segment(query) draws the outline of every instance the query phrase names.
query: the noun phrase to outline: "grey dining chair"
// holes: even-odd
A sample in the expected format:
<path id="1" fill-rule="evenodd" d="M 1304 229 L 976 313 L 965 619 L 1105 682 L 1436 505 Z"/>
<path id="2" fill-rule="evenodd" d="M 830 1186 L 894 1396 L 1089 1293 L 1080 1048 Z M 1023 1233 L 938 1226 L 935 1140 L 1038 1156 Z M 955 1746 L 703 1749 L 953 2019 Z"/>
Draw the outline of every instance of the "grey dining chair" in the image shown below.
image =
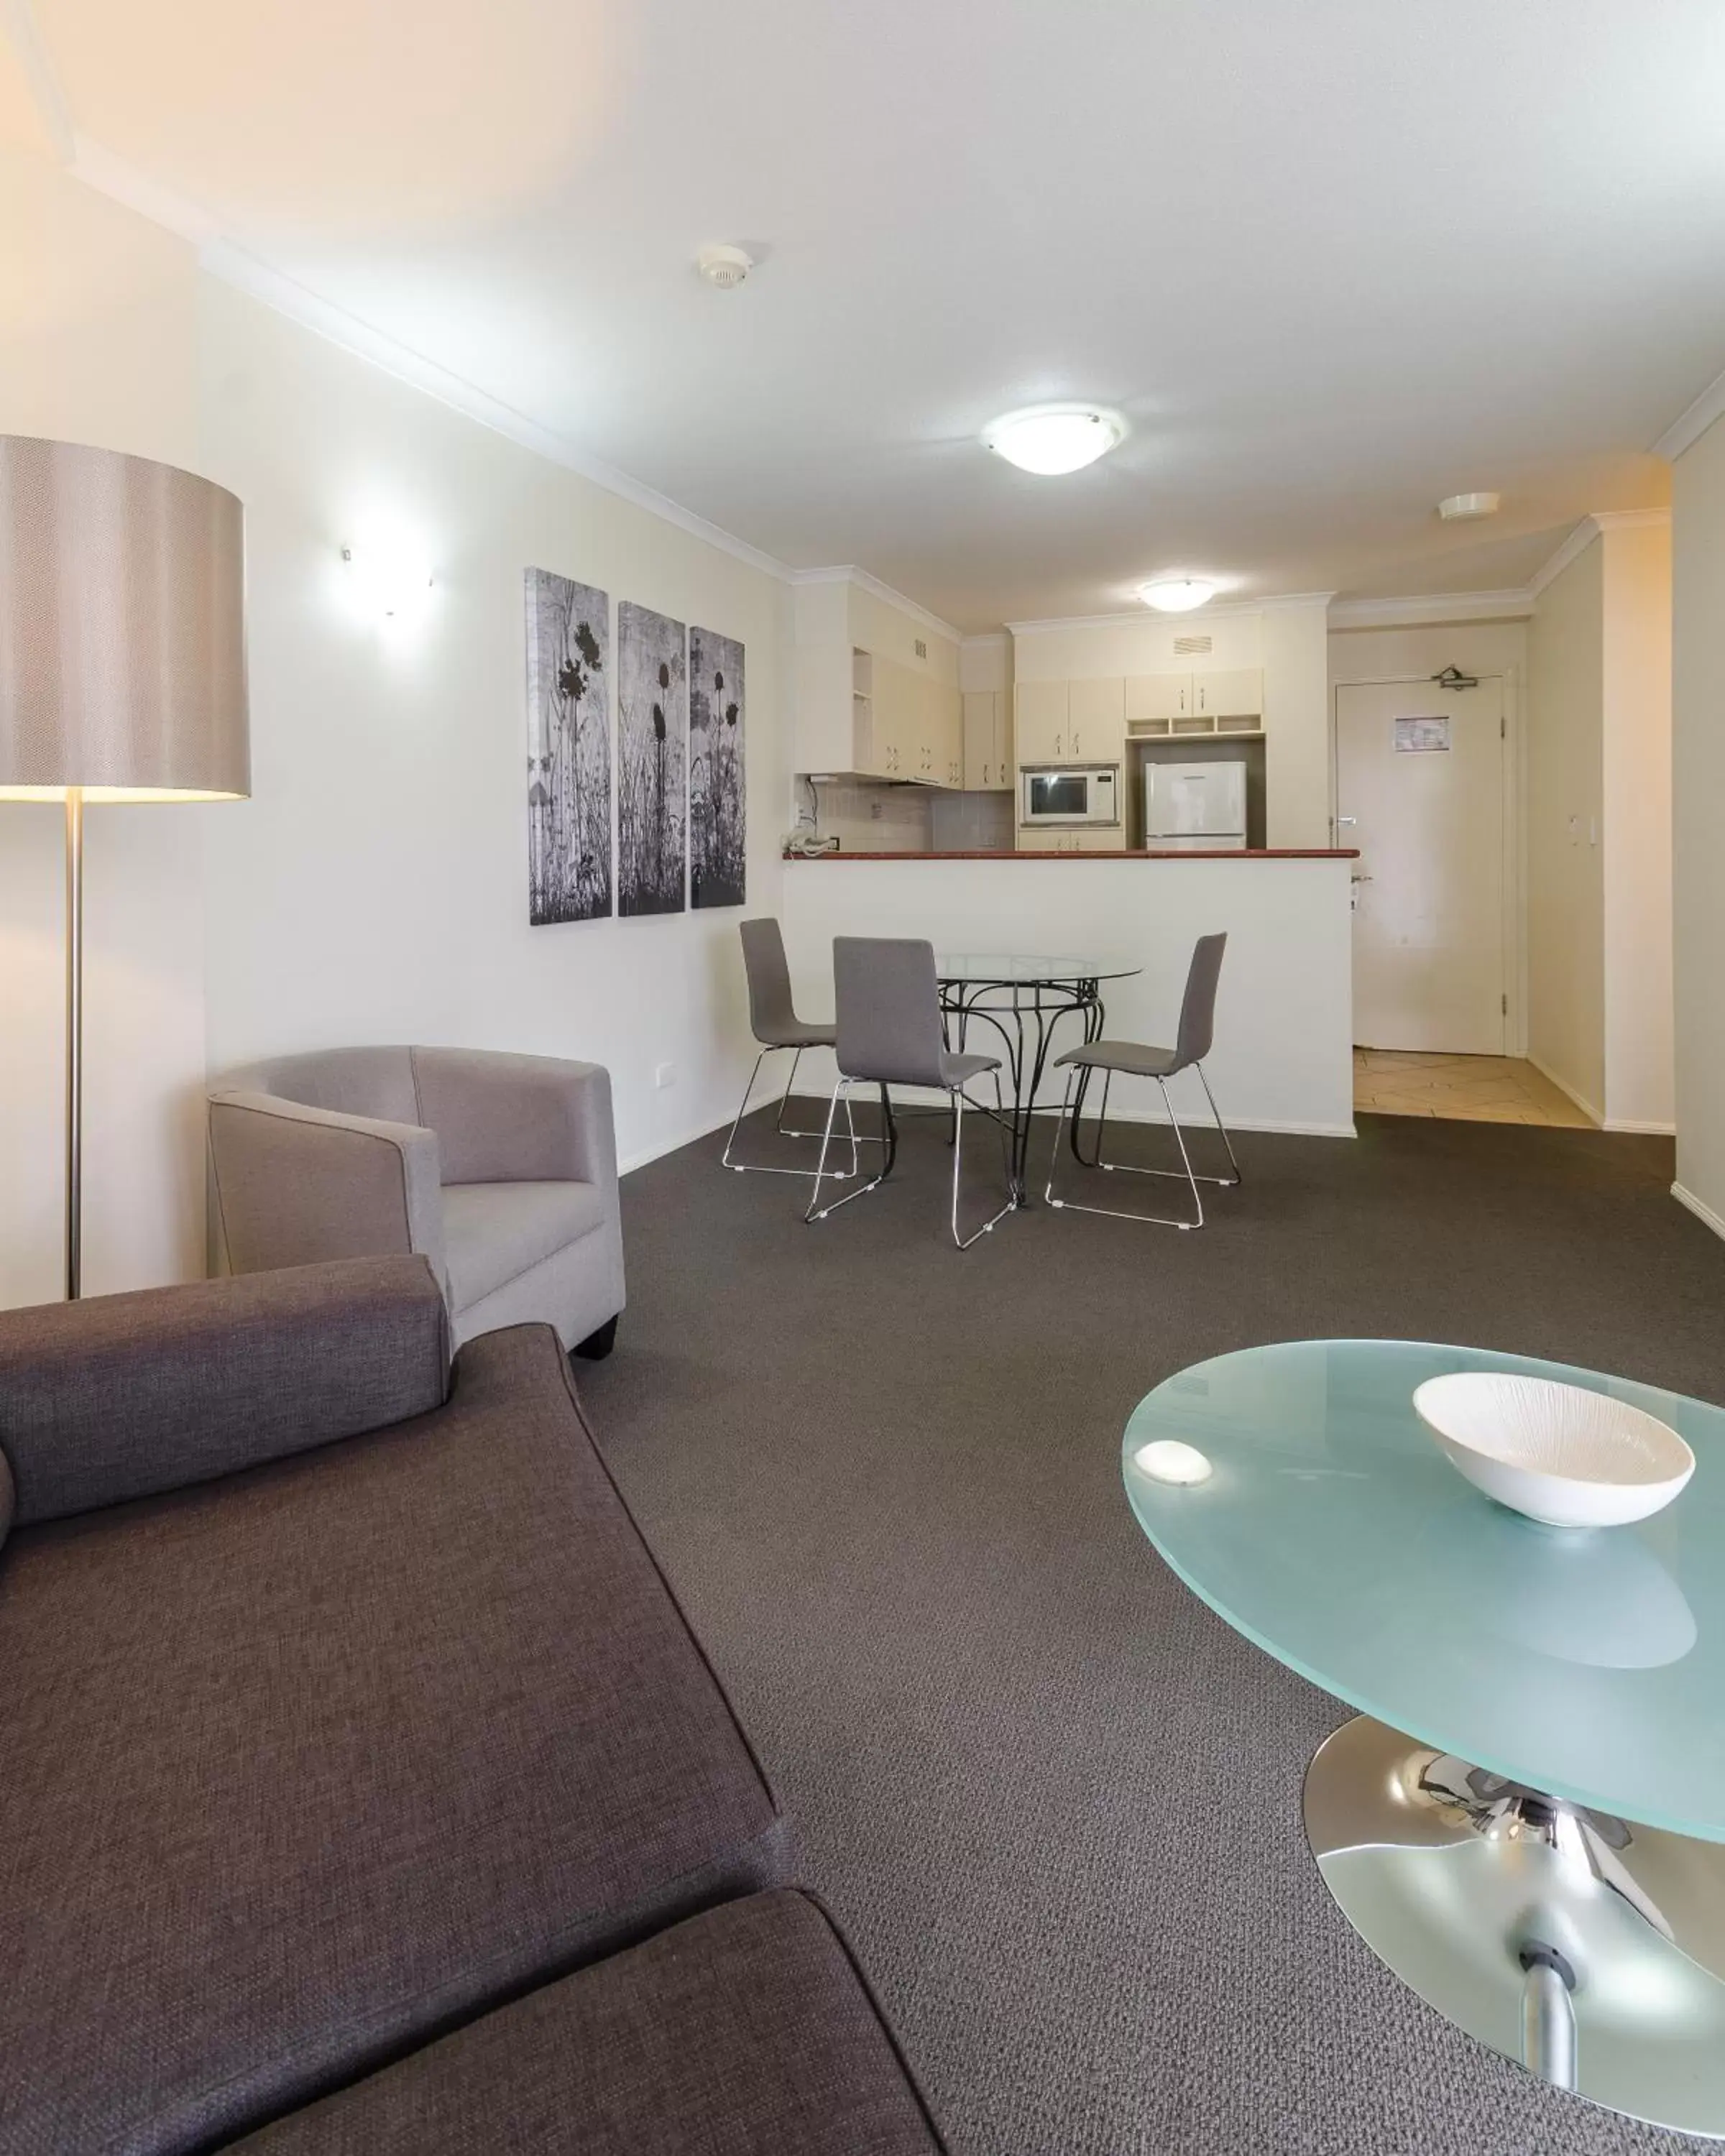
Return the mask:
<path id="1" fill-rule="evenodd" d="M 1014 1209 L 1014 1201 L 998 1057 L 952 1051 L 946 1043 L 932 944 L 922 940 L 838 937 L 834 944 L 836 1020 L 834 1049 L 839 1074 L 829 1107 L 819 1164 L 805 1219 L 812 1223 L 878 1188 L 891 1173 L 896 1158 L 896 1132 L 888 1088 L 895 1084 L 929 1088 L 947 1093 L 953 1113 L 951 1225 L 954 1244 L 967 1249 Z M 1008 1188 L 1006 1205 L 967 1236 L 959 1232 L 958 1208 L 966 1085 L 988 1072 L 994 1077 L 994 1109 L 972 1099 L 968 1104 L 994 1119 L 1002 1131 Z M 879 1086 L 887 1149 L 880 1173 L 823 1209 L 819 1203 L 834 1120 L 842 1099 L 849 1114 L 850 1091 L 859 1084 Z"/>
<path id="2" fill-rule="evenodd" d="M 1182 1002 L 1175 1045 L 1172 1050 L 1103 1040 L 1072 1048 L 1054 1060 L 1069 1073 L 1055 1139 L 1045 1198 L 1051 1207 L 1189 1229 L 1203 1226 L 1204 1216 L 1199 1183 L 1235 1188 L 1242 1180 L 1239 1164 L 1202 1065 L 1212 1045 L 1215 998 L 1227 937 L 1221 932 L 1200 937 L 1194 948 Z M 1106 1170 L 1185 1179 L 1192 1190 L 1195 1217 L 1188 1219 L 1081 1204 L 1055 1195 L 1055 1173 L 1070 1115 L 1073 1151 L 1082 1164 Z M 1183 1170 L 1142 1168 L 1103 1158 L 1110 1086 L 1114 1074 L 1156 1080 L 1179 1147 Z M 1231 1172 L 1224 1177 L 1194 1173 L 1183 1132 L 1168 1095 L 1167 1081 L 1189 1068 L 1196 1070 L 1227 1153 Z M 1085 1091 L 1096 1071 L 1104 1075 L 1093 1156 L 1086 1163 L 1078 1141 Z"/>
<path id="3" fill-rule="evenodd" d="M 802 1055 L 807 1048 L 833 1047 L 836 1037 L 834 1026 L 803 1021 L 795 1010 L 781 927 L 776 917 L 744 920 L 739 926 L 750 1004 L 751 1030 L 760 1048 L 721 1156 L 722 1164 L 736 1172 L 768 1173 L 809 1177 L 816 1172 L 809 1168 L 740 1162 L 731 1156 L 765 1057 L 778 1050 L 792 1050 L 793 1060 L 774 1124 L 778 1134 L 789 1138 L 823 1137 L 822 1131 L 788 1128 L 783 1119 Z M 834 1179 L 848 1180 L 857 1172 L 859 1137 L 847 1102 L 847 1127 L 852 1159 L 849 1169 L 834 1170 Z"/>

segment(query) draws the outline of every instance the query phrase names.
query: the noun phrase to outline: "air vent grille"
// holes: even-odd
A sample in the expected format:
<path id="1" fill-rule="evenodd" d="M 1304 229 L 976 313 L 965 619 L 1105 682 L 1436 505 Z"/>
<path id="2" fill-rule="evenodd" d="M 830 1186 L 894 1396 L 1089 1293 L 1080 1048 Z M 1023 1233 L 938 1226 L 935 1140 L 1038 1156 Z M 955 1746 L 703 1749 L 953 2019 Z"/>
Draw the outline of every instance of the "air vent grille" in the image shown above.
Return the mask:
<path id="1" fill-rule="evenodd" d="M 1208 634 L 1189 634 L 1176 637 L 1173 641 L 1174 655 L 1200 655 L 1210 654 L 1213 648 L 1213 638 Z"/>
<path id="2" fill-rule="evenodd" d="M 915 641 L 915 655 L 920 660 L 927 660 L 927 649 L 926 640 L 917 638 Z"/>

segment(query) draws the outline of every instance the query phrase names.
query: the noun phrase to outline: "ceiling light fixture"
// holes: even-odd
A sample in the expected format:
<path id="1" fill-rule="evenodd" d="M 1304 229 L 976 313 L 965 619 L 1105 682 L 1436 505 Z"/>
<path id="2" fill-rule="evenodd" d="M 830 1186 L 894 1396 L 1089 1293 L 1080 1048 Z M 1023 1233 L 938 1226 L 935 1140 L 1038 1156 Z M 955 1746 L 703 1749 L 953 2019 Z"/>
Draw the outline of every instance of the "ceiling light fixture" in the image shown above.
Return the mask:
<path id="1" fill-rule="evenodd" d="M 1443 521 L 1469 521 L 1492 516 L 1499 511 L 1501 495 L 1494 491 L 1477 491 L 1451 495 L 1439 504 L 1438 513 Z"/>
<path id="2" fill-rule="evenodd" d="M 1021 470 L 1039 475 L 1063 475 L 1089 465 L 1116 447 L 1125 437 L 1127 424 L 1120 414 L 1097 406 L 1061 404 L 1031 408 L 1003 415 L 986 427 L 982 438 L 985 445 Z"/>
<path id="3" fill-rule="evenodd" d="M 1138 596 L 1146 605 L 1158 611 L 1174 613 L 1187 612 L 1202 606 L 1215 596 L 1217 587 L 1212 583 L 1194 578 L 1155 580 L 1140 586 Z"/>

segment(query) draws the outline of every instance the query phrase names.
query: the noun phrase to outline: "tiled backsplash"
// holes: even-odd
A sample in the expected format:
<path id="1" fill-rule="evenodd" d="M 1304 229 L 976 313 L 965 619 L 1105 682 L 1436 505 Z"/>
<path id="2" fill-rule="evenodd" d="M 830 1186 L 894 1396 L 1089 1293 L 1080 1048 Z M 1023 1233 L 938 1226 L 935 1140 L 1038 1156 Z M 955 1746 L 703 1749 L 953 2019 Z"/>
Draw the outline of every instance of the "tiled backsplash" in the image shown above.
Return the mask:
<path id="1" fill-rule="evenodd" d="M 966 794 L 861 779 L 835 779 L 815 783 L 820 834 L 838 836 L 842 851 L 852 852 L 937 851 L 999 848 L 1009 851 L 1014 844 L 1014 796 L 1004 793 Z"/>

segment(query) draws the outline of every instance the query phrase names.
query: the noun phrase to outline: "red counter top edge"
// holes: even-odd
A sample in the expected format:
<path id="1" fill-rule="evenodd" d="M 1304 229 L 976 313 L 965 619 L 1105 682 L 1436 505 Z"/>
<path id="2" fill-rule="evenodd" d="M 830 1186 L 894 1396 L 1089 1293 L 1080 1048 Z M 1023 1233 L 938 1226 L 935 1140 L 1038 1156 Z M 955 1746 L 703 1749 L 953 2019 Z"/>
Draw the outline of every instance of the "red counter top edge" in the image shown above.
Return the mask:
<path id="1" fill-rule="evenodd" d="M 1045 861 L 1150 860 L 1350 860 L 1360 857 L 1358 849 L 1241 849 L 1174 851 L 1143 849 L 1090 850 L 1077 853 L 1040 850 L 983 850 L 920 852 L 854 850 L 805 855 L 786 852 L 782 858 L 788 861 L 928 861 L 984 860 Z"/>

